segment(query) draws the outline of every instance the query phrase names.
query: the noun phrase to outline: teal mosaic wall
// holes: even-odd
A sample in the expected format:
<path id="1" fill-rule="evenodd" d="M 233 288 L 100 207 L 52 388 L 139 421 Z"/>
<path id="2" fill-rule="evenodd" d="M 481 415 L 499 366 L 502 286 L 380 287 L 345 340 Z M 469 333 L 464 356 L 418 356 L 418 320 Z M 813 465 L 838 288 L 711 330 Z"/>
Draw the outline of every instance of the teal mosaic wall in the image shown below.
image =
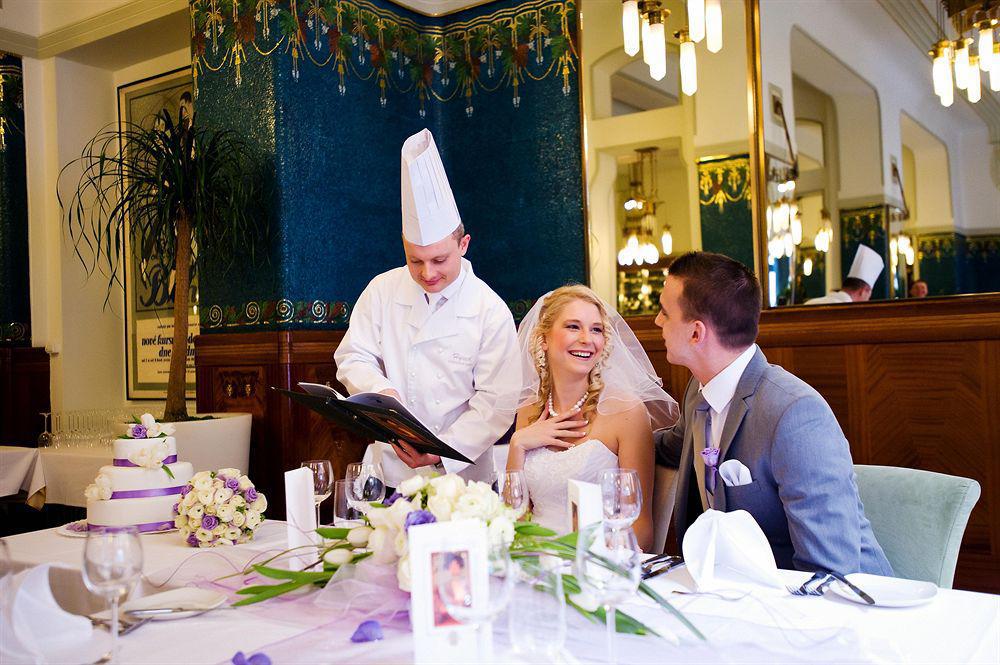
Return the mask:
<path id="1" fill-rule="evenodd" d="M 841 277 L 846 280 L 859 244 L 865 244 L 880 254 L 885 259 L 888 254 L 888 242 L 886 230 L 886 206 L 874 206 L 865 208 L 840 211 L 841 235 Z M 890 295 L 887 272 L 884 268 L 872 289 L 871 300 L 888 299 Z M 890 265 L 886 260 L 886 266 Z"/>
<path id="2" fill-rule="evenodd" d="M 30 345 L 30 308 L 28 246 L 28 224 L 25 156 L 22 71 L 20 57 L 0 53 L 0 345 Z"/>
<path id="3" fill-rule="evenodd" d="M 741 262 L 753 271 L 754 265 L 752 214 L 750 202 L 750 173 L 749 156 L 745 154 L 698 162 L 700 218 L 703 250 L 724 254 Z"/>
<path id="4" fill-rule="evenodd" d="M 269 328 L 344 327 L 356 297 L 375 274 L 403 263 L 400 235 L 399 149 L 406 137 L 426 127 L 434 132 L 466 229 L 473 237 L 468 256 L 478 273 L 517 311 L 545 291 L 567 282 L 586 280 L 579 86 L 577 72 L 575 3 L 568 1 L 501 2 L 438 19 L 420 16 L 388 3 L 338 0 L 241 2 L 192 1 L 198 121 L 235 129 L 254 138 L 273 174 L 274 196 L 260 212 L 271 217 L 273 238 L 268 264 L 255 266 L 244 260 L 228 274 L 220 270 L 218 257 L 204 256 L 201 317 L 204 332 Z"/>
<path id="5" fill-rule="evenodd" d="M 1000 235 L 967 236 L 959 232 L 929 234 L 918 236 L 916 240 L 919 277 L 928 282 L 929 296 L 967 293 L 1000 292 Z"/>

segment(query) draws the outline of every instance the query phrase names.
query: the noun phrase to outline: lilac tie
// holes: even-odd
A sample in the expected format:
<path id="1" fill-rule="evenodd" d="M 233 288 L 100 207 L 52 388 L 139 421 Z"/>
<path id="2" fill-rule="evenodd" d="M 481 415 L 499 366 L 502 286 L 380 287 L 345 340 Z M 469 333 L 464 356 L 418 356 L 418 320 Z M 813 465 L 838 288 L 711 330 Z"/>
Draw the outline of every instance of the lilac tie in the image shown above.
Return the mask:
<path id="1" fill-rule="evenodd" d="M 710 508 L 714 508 L 714 492 L 716 485 L 716 479 L 719 454 L 719 448 L 711 447 L 711 414 L 709 405 L 700 392 L 696 405 L 694 439 L 696 450 L 699 450 L 705 465 L 704 481 L 708 504 Z"/>

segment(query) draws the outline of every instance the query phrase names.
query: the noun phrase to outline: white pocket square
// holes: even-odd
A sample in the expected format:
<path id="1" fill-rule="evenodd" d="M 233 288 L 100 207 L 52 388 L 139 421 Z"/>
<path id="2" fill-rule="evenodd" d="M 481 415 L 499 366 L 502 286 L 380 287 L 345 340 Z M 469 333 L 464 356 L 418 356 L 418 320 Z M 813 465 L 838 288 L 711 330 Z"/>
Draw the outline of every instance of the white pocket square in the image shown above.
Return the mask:
<path id="1" fill-rule="evenodd" d="M 740 486 L 750 484 L 752 480 L 751 474 L 748 468 L 737 459 L 731 459 L 724 462 L 719 466 L 718 471 L 726 486 Z"/>

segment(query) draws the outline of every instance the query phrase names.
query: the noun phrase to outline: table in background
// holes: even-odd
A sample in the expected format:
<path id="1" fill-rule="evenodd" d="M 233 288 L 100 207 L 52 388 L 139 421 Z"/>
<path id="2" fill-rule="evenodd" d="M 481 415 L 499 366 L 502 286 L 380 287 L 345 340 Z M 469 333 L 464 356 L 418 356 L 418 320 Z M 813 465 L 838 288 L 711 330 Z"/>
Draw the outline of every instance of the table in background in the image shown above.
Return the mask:
<path id="1" fill-rule="evenodd" d="M 15 495 L 22 491 L 28 491 L 31 483 L 37 462 L 38 448 L 0 445 L 0 497 Z"/>

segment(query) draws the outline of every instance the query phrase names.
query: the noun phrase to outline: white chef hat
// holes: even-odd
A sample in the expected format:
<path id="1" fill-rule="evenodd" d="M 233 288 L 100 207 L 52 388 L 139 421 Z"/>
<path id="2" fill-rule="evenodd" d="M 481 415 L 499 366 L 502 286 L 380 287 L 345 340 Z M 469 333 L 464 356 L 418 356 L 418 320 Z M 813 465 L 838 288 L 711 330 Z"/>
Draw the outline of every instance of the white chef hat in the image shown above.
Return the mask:
<path id="1" fill-rule="evenodd" d="M 424 129 L 406 139 L 401 150 L 401 182 L 402 232 L 405 239 L 415 245 L 426 246 L 444 239 L 460 225 L 461 219 L 443 164 L 430 131 Z"/>
<path id="2" fill-rule="evenodd" d="M 864 244 L 859 244 L 848 275 L 849 278 L 856 278 L 861 280 L 873 287 L 884 267 L 884 260 L 876 251 Z"/>

